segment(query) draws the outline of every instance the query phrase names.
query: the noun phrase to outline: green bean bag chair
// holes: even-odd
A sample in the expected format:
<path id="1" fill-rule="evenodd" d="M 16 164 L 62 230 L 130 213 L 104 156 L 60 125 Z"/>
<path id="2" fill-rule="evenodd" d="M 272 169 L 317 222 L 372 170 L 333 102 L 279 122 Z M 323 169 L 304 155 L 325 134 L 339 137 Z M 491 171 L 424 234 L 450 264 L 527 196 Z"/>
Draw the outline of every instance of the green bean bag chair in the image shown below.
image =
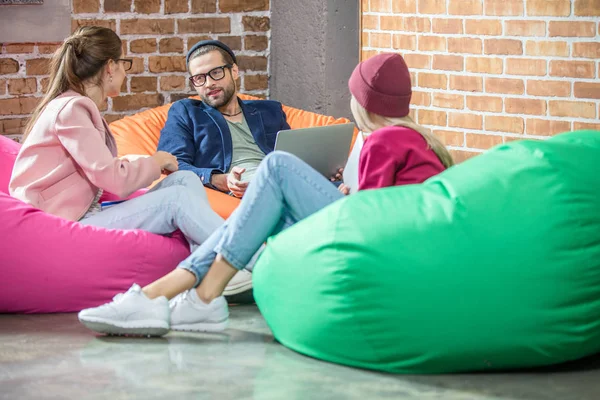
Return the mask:
<path id="1" fill-rule="evenodd" d="M 435 373 L 532 367 L 559 363 L 600 352 L 600 131 L 580 131 L 559 135 L 546 141 L 522 141 L 505 144 L 448 170 L 422 184 L 362 192 L 343 199 L 271 239 L 254 270 L 254 295 L 257 303 L 276 339 L 291 349 L 316 358 L 346 365 L 397 373 Z"/>

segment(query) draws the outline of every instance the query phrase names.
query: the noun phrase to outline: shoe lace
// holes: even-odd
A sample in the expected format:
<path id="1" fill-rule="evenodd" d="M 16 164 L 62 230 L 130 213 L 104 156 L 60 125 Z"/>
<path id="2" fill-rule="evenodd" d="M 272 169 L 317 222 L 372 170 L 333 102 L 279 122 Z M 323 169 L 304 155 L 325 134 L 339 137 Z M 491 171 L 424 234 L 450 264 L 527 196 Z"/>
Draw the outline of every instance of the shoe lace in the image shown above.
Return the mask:
<path id="1" fill-rule="evenodd" d="M 186 292 L 181 293 L 172 299 L 169 303 L 169 305 L 171 310 L 178 306 L 180 304 L 186 301 L 187 301 L 189 291 L 184 291 Z"/>

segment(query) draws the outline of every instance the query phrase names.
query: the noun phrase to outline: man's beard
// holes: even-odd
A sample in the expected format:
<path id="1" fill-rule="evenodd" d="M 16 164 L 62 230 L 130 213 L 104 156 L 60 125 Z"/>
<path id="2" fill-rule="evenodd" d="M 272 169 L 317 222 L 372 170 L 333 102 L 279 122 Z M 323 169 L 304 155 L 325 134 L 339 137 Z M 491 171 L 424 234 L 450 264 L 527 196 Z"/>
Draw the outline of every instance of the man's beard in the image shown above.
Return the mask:
<path id="1" fill-rule="evenodd" d="M 222 99 L 213 99 L 208 96 L 201 96 L 203 102 L 210 106 L 214 108 L 219 108 L 229 103 L 229 102 L 235 93 L 235 84 L 232 80 L 231 84 L 225 87 L 220 87 L 223 91 L 223 95 Z"/>

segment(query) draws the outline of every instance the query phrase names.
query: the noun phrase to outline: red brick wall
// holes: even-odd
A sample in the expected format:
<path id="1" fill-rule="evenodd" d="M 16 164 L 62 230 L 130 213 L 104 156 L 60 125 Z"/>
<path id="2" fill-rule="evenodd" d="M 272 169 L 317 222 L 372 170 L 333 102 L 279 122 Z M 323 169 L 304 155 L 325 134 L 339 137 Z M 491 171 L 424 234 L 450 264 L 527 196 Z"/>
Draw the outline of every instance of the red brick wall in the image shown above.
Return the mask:
<path id="1" fill-rule="evenodd" d="M 127 57 L 135 59 L 134 64 L 123 87 L 121 96 L 110 100 L 105 115 L 109 122 L 149 107 L 161 105 L 193 94 L 193 89 L 188 85 L 185 64 L 185 54 L 192 45 L 201 39 L 212 38 L 224 41 L 237 53 L 241 73 L 241 91 L 260 96 L 268 96 L 268 59 L 270 24 L 270 0 L 72 0 L 72 29 L 82 25 L 94 24 L 109 27 L 117 32 L 127 45 Z M 42 94 L 47 78 L 48 63 L 58 43 L 0 43 L 0 134 L 13 135 L 21 133 L 29 115 Z"/>
<path id="2" fill-rule="evenodd" d="M 362 0 L 362 60 L 380 52 L 397 52 L 402 54 L 412 71 L 414 91 L 413 100 L 413 114 L 420 123 L 428 126 L 445 141 L 459 162 L 497 144 L 521 138 L 543 138 L 561 132 L 586 128 L 600 129 L 600 0 Z"/>

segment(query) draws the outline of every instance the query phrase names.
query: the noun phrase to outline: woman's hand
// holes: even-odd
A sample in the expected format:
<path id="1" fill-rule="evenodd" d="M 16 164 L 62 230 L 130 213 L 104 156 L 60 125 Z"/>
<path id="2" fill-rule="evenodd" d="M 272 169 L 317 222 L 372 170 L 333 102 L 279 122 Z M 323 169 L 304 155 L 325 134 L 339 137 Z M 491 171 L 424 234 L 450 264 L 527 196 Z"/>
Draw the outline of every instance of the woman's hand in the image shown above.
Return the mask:
<path id="1" fill-rule="evenodd" d="M 151 158 L 159 165 L 162 171 L 174 172 L 178 170 L 178 162 L 176 157 L 171 154 L 167 152 L 161 151 L 157 151 Z"/>
<path id="2" fill-rule="evenodd" d="M 339 191 L 344 195 L 348 195 L 350 191 L 349 187 L 342 183 L 338 188 Z"/>
<path id="3" fill-rule="evenodd" d="M 330 177 L 330 181 L 332 182 L 339 181 L 343 179 L 343 174 L 344 168 L 339 168 L 337 172 Z"/>

